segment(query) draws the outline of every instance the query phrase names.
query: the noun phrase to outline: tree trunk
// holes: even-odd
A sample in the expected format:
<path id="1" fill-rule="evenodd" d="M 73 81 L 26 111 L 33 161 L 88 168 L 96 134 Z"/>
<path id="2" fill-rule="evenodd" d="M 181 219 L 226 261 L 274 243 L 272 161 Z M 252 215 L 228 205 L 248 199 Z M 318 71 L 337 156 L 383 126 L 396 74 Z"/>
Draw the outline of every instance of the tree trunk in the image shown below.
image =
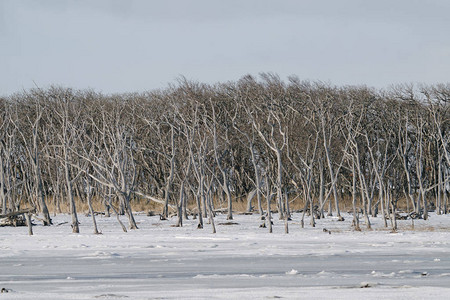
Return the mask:
<path id="1" fill-rule="evenodd" d="M 227 220 L 231 220 L 233 219 L 232 208 L 232 200 L 231 193 L 229 189 L 228 181 L 225 170 L 222 172 L 223 178 L 223 188 L 227 198 L 227 205 L 228 203 L 227 212 Z"/>
<path id="2" fill-rule="evenodd" d="M 203 220 L 201 204 L 201 195 L 199 190 L 195 196 L 197 205 L 198 215 L 198 225 L 197 227 L 198 229 L 202 229 L 203 227 Z"/>
<path id="3" fill-rule="evenodd" d="M 70 173 L 68 159 L 67 146 L 64 146 L 64 167 L 66 182 L 67 189 L 67 193 L 69 200 L 70 210 L 72 222 L 71 227 L 72 225 L 72 232 L 75 233 L 79 233 L 79 223 L 77 215 L 76 207 L 75 202 L 73 195 L 71 178 Z"/>
<path id="4" fill-rule="evenodd" d="M 258 206 L 258 210 L 261 216 L 263 216 L 264 212 L 263 212 L 261 196 L 261 181 L 259 172 L 255 155 L 254 151 L 254 147 L 253 144 L 251 144 L 250 149 L 252 161 L 253 166 L 255 174 L 256 192 Z"/>
<path id="5" fill-rule="evenodd" d="M 442 212 L 442 189 L 443 185 L 445 189 L 445 187 L 442 180 L 442 172 L 441 161 L 441 157 L 442 156 L 438 155 L 438 168 L 437 173 L 438 181 L 436 195 L 436 212 L 439 216 Z"/>
<path id="6" fill-rule="evenodd" d="M 90 180 L 89 177 L 86 181 L 87 197 L 87 201 L 93 224 L 94 232 L 94 234 L 100 234 L 100 232 L 98 230 L 96 221 L 95 217 L 95 213 L 93 208 L 91 199 L 92 201 L 91 187 L 89 181 Z"/>
<path id="7" fill-rule="evenodd" d="M 356 207 L 356 176 L 355 163 L 356 162 L 352 161 L 352 198 L 353 218 L 353 225 L 357 231 L 361 231 L 361 229 L 359 225 L 359 214 Z"/>
<path id="8" fill-rule="evenodd" d="M 335 202 L 335 206 L 338 219 L 339 221 L 343 220 L 340 214 L 339 203 L 336 186 L 336 180 L 334 180 L 334 175 L 331 158 L 330 156 L 328 147 L 327 143 L 327 139 L 324 125 L 322 126 L 323 140 L 323 144 L 326 156 L 328 166 L 332 185 L 332 189 Z M 331 215 L 331 200 L 330 203 L 330 210 L 329 215 Z M 323 120 L 322 123 L 324 122 Z"/>
<path id="9" fill-rule="evenodd" d="M 320 209 L 319 214 L 320 212 L 320 217 L 323 218 L 325 217 L 324 212 L 324 208 L 323 210 L 324 204 L 324 193 L 325 189 L 324 184 L 324 174 L 323 163 L 322 159 L 319 159 L 319 182 L 320 180 L 319 187 L 319 201 Z"/>
<path id="10" fill-rule="evenodd" d="M 283 205 L 282 184 L 282 167 L 281 150 L 278 148 L 276 148 L 277 166 L 277 196 L 279 211 L 279 218 L 280 220 L 285 219 L 285 212 L 283 209 Z"/>
<path id="11" fill-rule="evenodd" d="M 124 232 L 127 232 L 127 230 L 123 223 L 122 223 L 120 219 L 120 215 L 119 213 L 114 207 L 111 202 L 110 198 L 107 198 L 109 203 L 108 203 L 110 208 L 112 209 L 116 216 L 116 218 L 121 227 Z"/>
<path id="12" fill-rule="evenodd" d="M 129 225 L 130 229 L 138 229 L 137 225 L 134 218 L 131 205 L 130 202 L 130 192 L 125 193 L 127 194 L 121 193 L 119 193 L 119 199 L 120 197 L 125 205 L 125 212 L 129 221 Z"/>
<path id="13" fill-rule="evenodd" d="M 4 171 L 3 156 L 3 151 L 0 151 L 0 192 L 1 212 L 4 214 L 8 213 L 7 212 L 7 198 L 5 192 L 6 188 Z"/>
<path id="14" fill-rule="evenodd" d="M 28 228 L 28 233 L 30 236 L 33 235 L 32 224 L 31 220 L 30 213 L 24 213 L 24 217 L 25 217 Z"/>
<path id="15" fill-rule="evenodd" d="M 247 203 L 246 212 L 252 212 L 253 210 L 252 201 L 255 197 L 257 193 L 257 189 L 250 191 L 247 196 Z"/>
<path id="16" fill-rule="evenodd" d="M 270 233 L 274 232 L 273 231 L 272 226 L 272 220 L 270 204 L 272 195 L 271 192 L 270 186 L 268 182 L 268 177 L 266 180 L 266 187 L 267 189 L 266 194 L 267 212 L 266 223 L 268 224 L 269 232 Z"/>
<path id="17" fill-rule="evenodd" d="M 171 191 L 174 174 L 175 164 L 175 147 L 174 134 L 174 130 L 172 126 L 171 131 L 171 143 L 172 151 L 170 161 L 170 168 L 169 175 L 167 178 L 166 186 L 165 191 L 165 201 L 162 216 L 167 219 L 169 214 L 168 210 L 169 206 L 169 202 Z"/>
<path id="18" fill-rule="evenodd" d="M 211 224 L 212 228 L 212 233 L 215 234 L 216 232 L 216 230 L 214 220 L 214 215 L 211 204 L 212 198 L 209 196 L 207 196 L 206 202 L 207 200 L 207 205 L 209 213 L 209 220 Z"/>

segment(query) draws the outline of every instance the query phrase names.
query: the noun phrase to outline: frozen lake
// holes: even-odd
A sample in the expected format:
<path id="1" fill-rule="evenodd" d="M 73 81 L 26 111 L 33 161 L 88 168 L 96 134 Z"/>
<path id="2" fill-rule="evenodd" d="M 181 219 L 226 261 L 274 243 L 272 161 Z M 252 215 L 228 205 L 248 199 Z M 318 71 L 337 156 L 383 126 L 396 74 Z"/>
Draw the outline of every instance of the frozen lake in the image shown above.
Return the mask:
<path id="1" fill-rule="evenodd" d="M 34 236 L 28 236 L 26 227 L 14 228 L 0 227 L 0 287 L 11 291 L 0 295 L 0 299 L 246 299 L 271 299 L 275 298 L 298 299 L 349 298 L 360 297 L 377 299 L 437 297 L 441 299 L 450 294 L 450 216 L 431 215 L 430 221 L 415 221 L 415 231 L 410 231 L 411 221 L 400 221 L 398 234 L 382 228 L 380 218 L 372 218 L 374 231 L 367 231 L 355 232 L 351 229 L 351 216 L 345 215 L 346 220 L 340 223 L 334 218 L 318 220 L 316 229 L 306 225 L 303 230 L 298 223 L 300 216 L 296 214 L 290 224 L 290 234 L 284 234 L 284 224 L 275 217 L 274 233 L 269 234 L 267 228 L 259 228 L 258 216 L 235 215 L 236 225 L 218 225 L 226 219 L 220 214 L 216 219 L 217 233 L 212 235 L 210 225 L 205 224 L 205 230 L 196 230 L 196 220 L 187 220 L 183 228 L 171 227 L 177 220 L 160 221 L 159 217 L 135 216 L 141 229 L 124 233 L 114 218 L 97 217 L 102 235 L 93 235 L 89 218 L 81 216 L 81 234 L 72 234 L 69 223 L 50 227 L 34 226 Z M 69 221 L 70 216 L 60 215 L 54 218 L 55 224 Z M 330 230 L 333 234 L 323 233 L 323 228 Z"/>

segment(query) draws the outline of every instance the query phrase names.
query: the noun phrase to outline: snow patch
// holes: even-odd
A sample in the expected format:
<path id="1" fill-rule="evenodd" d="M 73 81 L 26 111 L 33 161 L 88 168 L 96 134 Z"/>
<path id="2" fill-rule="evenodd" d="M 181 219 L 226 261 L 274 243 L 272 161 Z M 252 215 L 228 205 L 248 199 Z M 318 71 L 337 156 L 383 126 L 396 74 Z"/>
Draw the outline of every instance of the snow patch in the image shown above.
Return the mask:
<path id="1" fill-rule="evenodd" d="M 255 276 L 248 274 L 229 274 L 223 275 L 219 274 L 215 274 L 207 275 L 199 274 L 197 275 L 192 278 L 198 279 L 202 279 L 227 278 L 248 278 L 255 277 Z"/>
<path id="2" fill-rule="evenodd" d="M 377 277 L 392 278 L 396 276 L 395 272 L 387 273 L 372 271 L 371 274 L 372 276 Z"/>

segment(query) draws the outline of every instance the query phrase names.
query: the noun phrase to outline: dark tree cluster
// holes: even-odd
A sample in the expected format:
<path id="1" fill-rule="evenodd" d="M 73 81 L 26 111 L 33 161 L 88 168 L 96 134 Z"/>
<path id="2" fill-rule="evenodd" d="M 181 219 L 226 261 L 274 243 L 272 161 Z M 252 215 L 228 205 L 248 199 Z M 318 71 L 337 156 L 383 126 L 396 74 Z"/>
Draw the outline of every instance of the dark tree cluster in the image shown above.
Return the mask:
<path id="1" fill-rule="evenodd" d="M 337 87 L 319 82 L 302 81 L 294 76 L 285 81 L 273 74 L 262 74 L 257 78 L 248 75 L 237 81 L 211 85 L 180 79 L 177 83 L 162 90 L 140 93 L 105 95 L 88 90 L 76 90 L 58 87 L 35 89 L 0 99 L 0 216 L 30 208 L 37 209 L 45 225 L 52 224 L 49 206 L 59 212 L 66 206 L 71 214 L 73 232 L 79 232 L 77 213 L 80 203 L 87 204 L 95 226 L 95 208 L 104 207 L 104 214 L 126 215 L 131 229 L 137 228 L 133 215 L 133 205 L 138 201 L 158 203 L 161 208 L 161 219 L 178 216 L 178 227 L 191 214 L 198 216 L 198 227 L 202 229 L 204 218 L 208 218 L 214 229 L 214 215 L 220 211 L 227 213 L 227 219 L 233 219 L 233 204 L 245 202 L 247 211 L 259 213 L 271 230 L 271 212 L 277 211 L 280 218 L 285 220 L 286 231 L 294 207 L 301 207 L 303 225 L 306 214 L 310 216 L 310 223 L 313 227 L 316 219 L 334 214 L 342 221 L 341 210 L 348 209 L 353 213 L 353 225 L 358 229 L 360 215 L 370 229 L 369 217 L 381 214 L 385 224 L 396 228 L 396 214 L 400 209 L 425 219 L 431 209 L 440 214 L 449 212 L 448 197 L 450 186 L 450 85 L 400 85 L 381 90 L 360 86 Z"/>

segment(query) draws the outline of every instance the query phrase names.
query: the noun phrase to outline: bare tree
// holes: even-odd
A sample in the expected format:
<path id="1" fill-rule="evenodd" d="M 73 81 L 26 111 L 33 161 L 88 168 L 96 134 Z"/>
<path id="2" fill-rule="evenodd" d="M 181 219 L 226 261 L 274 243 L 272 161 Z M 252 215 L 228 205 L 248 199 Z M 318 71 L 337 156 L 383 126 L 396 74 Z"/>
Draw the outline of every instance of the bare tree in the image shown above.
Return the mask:
<path id="1" fill-rule="evenodd" d="M 18 124 L 18 120 L 11 119 L 23 143 L 22 145 L 29 160 L 33 174 L 33 180 L 34 198 L 43 216 L 43 221 L 44 225 L 51 225 L 52 223 L 45 199 L 45 195 L 42 178 L 41 161 L 41 150 L 42 146 L 39 142 L 39 133 L 41 125 L 43 110 L 41 103 L 42 92 L 39 90 L 35 90 L 30 94 L 26 94 L 24 97 L 30 102 L 24 105 L 30 105 L 30 108 L 34 110 L 33 114 L 26 113 L 21 117 L 25 117 L 24 124 Z M 24 132 L 27 127 L 29 132 Z"/>

